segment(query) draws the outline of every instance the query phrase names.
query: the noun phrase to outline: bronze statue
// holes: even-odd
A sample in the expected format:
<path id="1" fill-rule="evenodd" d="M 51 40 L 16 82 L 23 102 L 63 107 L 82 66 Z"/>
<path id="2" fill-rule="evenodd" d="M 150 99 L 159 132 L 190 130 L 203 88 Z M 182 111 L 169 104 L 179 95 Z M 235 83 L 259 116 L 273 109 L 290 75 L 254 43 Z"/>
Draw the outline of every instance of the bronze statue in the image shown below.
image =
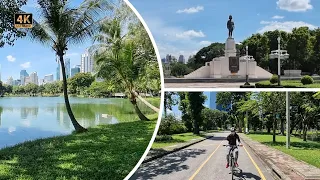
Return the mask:
<path id="1" fill-rule="evenodd" d="M 227 23 L 227 27 L 229 31 L 229 37 L 232 37 L 234 28 L 234 22 L 232 21 L 232 17 L 230 14 L 229 19 Z"/>

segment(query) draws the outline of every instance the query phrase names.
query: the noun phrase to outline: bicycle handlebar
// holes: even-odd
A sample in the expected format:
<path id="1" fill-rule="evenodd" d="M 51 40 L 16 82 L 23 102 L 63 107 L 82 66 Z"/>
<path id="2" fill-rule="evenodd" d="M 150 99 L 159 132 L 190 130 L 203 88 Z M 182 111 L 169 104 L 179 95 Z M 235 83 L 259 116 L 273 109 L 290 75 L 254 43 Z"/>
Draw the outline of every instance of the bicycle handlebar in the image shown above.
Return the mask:
<path id="1" fill-rule="evenodd" d="M 242 147 L 244 145 L 240 144 L 242 145 L 222 145 L 225 146 L 231 146 L 229 147 L 234 146 L 238 146 Z"/>

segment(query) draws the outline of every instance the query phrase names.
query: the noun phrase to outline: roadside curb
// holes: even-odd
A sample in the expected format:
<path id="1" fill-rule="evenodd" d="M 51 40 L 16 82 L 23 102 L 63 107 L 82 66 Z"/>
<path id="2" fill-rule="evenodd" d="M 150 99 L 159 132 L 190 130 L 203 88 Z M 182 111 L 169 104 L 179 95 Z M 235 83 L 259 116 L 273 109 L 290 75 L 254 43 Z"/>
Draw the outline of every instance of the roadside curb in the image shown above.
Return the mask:
<path id="1" fill-rule="evenodd" d="M 241 138 L 243 141 L 254 153 L 261 161 L 266 166 L 270 169 L 274 178 L 284 180 L 292 180 L 288 176 L 273 163 L 264 156 L 257 152 L 257 149 L 253 148 L 251 144 L 246 141 L 246 138 L 250 138 L 248 137 L 242 138 L 246 135 L 242 135 Z"/>
<path id="2" fill-rule="evenodd" d="M 198 140 L 193 142 L 180 147 L 174 149 L 170 151 L 167 151 L 163 153 L 156 155 L 144 160 L 142 163 L 143 164 L 154 160 L 162 157 L 167 155 L 181 150 L 191 146 L 195 144 L 199 143 L 205 140 L 212 138 L 214 136 L 208 136 L 203 139 Z"/>

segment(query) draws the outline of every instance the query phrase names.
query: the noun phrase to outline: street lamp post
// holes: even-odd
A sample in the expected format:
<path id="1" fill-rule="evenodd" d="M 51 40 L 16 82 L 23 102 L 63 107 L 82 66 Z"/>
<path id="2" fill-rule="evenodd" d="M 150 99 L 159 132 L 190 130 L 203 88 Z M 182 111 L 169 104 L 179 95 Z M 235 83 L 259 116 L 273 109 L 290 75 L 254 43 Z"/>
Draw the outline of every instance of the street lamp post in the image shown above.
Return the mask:
<path id="1" fill-rule="evenodd" d="M 280 86 L 280 72 L 281 74 L 280 66 L 281 68 L 280 61 L 281 56 L 280 49 L 280 43 L 281 39 L 280 36 L 277 38 L 278 42 L 278 86 Z"/>
<path id="2" fill-rule="evenodd" d="M 286 93 L 286 121 L 287 119 L 286 126 L 286 148 L 289 149 L 290 147 L 290 95 L 288 91 Z"/>

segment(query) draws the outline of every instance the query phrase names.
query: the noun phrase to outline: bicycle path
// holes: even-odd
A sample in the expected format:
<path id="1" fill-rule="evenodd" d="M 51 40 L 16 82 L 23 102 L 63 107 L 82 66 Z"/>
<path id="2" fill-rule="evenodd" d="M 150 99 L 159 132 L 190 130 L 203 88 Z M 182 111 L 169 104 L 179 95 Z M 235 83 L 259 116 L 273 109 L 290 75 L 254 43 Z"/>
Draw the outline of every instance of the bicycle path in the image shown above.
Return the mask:
<path id="1" fill-rule="evenodd" d="M 142 179 L 153 179 L 179 180 L 183 180 L 187 179 L 192 180 L 202 180 L 231 179 L 230 168 L 225 168 L 227 148 L 222 145 L 227 144 L 226 138 L 229 133 L 214 133 L 214 137 L 184 149 L 147 163 L 143 164 L 129 180 Z M 238 158 L 239 170 L 235 179 L 243 179 L 247 180 L 251 179 L 258 180 L 270 180 L 274 179 L 269 169 L 266 168 L 263 164 L 246 145 L 243 147 L 239 147 L 239 160 Z"/>

